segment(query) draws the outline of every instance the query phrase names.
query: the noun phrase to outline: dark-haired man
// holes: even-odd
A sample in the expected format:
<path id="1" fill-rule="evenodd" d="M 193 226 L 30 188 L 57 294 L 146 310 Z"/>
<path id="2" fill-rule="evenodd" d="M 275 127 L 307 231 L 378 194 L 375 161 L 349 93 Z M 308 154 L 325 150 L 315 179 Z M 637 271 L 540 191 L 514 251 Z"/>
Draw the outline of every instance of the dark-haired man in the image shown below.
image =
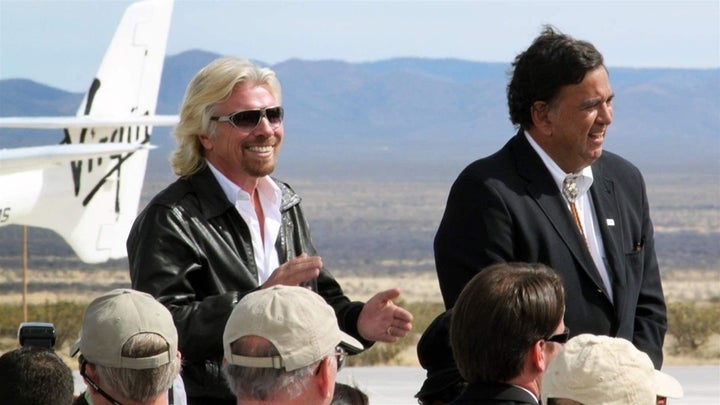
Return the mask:
<path id="1" fill-rule="evenodd" d="M 558 272 L 564 281 L 568 305 L 564 320 L 574 334 L 588 333 L 626 338 L 650 356 L 656 368 L 662 365 L 662 347 L 667 326 L 666 309 L 655 250 L 653 232 L 644 180 L 639 170 L 628 161 L 603 149 L 603 142 L 613 118 L 613 92 L 602 55 L 590 42 L 578 40 L 547 26 L 527 50 L 516 56 L 507 93 L 511 121 L 520 128 L 517 133 L 499 152 L 471 164 L 459 175 L 450 192 L 445 212 L 435 238 L 435 261 L 442 294 L 447 309 L 452 307 L 465 284 L 481 269 L 493 263 L 516 261 L 546 264 Z"/>
<path id="2" fill-rule="evenodd" d="M 562 280 L 552 269 L 540 264 L 510 263 L 499 263 L 490 266 L 478 273 L 463 289 L 452 311 L 450 330 L 450 343 L 459 372 L 469 384 L 453 404 L 519 404 L 538 405 L 542 377 L 548 366 L 568 339 L 569 332 L 563 321 L 565 306 Z"/>

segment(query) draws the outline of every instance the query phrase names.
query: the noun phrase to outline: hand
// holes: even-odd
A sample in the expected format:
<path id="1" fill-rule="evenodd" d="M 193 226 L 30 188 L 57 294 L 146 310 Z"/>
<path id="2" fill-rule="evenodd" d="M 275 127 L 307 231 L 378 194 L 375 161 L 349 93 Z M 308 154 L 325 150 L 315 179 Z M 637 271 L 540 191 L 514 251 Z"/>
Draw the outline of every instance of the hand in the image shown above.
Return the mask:
<path id="1" fill-rule="evenodd" d="M 268 279 L 260 288 L 267 288 L 274 285 L 282 285 L 297 286 L 304 282 L 317 277 L 323 265 L 322 260 L 319 256 L 309 256 L 304 253 L 284 263 L 279 267 L 275 269 Z"/>
<path id="2" fill-rule="evenodd" d="M 400 296 L 400 291 L 397 289 L 391 289 L 379 293 L 368 300 L 363 307 L 358 319 L 358 330 L 360 334 L 364 339 L 374 341 L 380 341 L 388 343 L 393 343 L 402 337 L 406 336 L 412 327 L 413 316 L 406 310 L 396 305 L 393 300 Z"/>

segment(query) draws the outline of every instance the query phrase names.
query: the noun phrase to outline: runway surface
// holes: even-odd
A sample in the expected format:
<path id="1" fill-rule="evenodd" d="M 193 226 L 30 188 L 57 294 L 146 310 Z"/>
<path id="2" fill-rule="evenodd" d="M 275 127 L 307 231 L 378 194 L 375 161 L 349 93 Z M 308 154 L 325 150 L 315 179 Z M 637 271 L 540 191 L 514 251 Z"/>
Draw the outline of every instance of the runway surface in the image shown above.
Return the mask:
<path id="1" fill-rule="evenodd" d="M 349 367 L 342 370 L 338 376 L 338 381 L 357 386 L 365 392 L 373 405 L 411 405 L 418 404 L 414 396 L 419 389 L 425 377 L 425 372 L 422 368 L 414 367 L 399 367 L 379 366 L 377 367 Z M 685 394 L 683 398 L 669 400 L 669 405 L 720 405 L 720 364 L 708 366 L 679 366 L 667 367 L 662 370 L 679 380 L 683 387 Z M 85 389 L 84 385 L 77 371 L 74 372 L 76 392 L 80 392 Z"/>
<path id="2" fill-rule="evenodd" d="M 371 404 L 386 405 L 407 405 L 418 404 L 414 396 L 419 389 L 425 377 L 425 370 L 413 367 L 351 367 L 342 370 L 338 376 L 338 381 L 357 386 L 365 392 L 369 397 Z M 720 405 L 720 364 L 711 366 L 697 366 L 667 367 L 662 370 L 678 379 L 683 387 L 685 395 L 680 399 L 672 399 L 668 401 L 669 405 Z"/>

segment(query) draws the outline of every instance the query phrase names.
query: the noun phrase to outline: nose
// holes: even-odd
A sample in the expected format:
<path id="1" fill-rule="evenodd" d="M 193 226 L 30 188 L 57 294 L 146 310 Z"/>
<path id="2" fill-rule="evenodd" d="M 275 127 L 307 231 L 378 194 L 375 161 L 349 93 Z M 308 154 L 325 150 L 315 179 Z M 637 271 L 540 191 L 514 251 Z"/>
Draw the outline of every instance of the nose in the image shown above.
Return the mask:
<path id="1" fill-rule="evenodd" d="M 258 123 L 253 132 L 259 133 L 261 134 L 272 135 L 274 131 L 274 129 L 272 125 L 266 115 L 262 115 Z"/>
<path id="2" fill-rule="evenodd" d="M 600 123 L 606 125 L 611 125 L 613 117 L 613 112 L 612 105 L 608 103 L 602 103 L 598 110 L 598 114 L 596 120 Z"/>

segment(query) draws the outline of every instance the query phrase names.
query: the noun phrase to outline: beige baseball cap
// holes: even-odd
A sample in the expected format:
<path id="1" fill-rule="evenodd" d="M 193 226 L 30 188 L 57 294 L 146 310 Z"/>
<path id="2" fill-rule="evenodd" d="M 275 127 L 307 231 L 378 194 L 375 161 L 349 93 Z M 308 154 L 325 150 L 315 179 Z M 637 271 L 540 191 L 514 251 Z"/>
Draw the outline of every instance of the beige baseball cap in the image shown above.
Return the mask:
<path id="1" fill-rule="evenodd" d="M 655 404 L 657 396 L 676 398 L 683 397 L 682 385 L 673 377 L 655 369 L 648 355 L 635 348 L 632 343 L 625 339 L 587 334 L 581 334 L 569 340 L 548 367 L 543 377 L 541 394 L 542 402 L 546 403 L 548 398 L 566 398 L 586 404 L 613 405 L 638 404 Z"/>
<path id="2" fill-rule="evenodd" d="M 130 289 L 115 289 L 94 299 L 85 310 L 80 337 L 70 349 L 70 356 L 75 356 L 79 351 L 88 362 L 106 367 L 133 369 L 150 369 L 159 367 L 176 359 L 178 338 L 176 329 L 169 311 L 149 294 Z M 150 333 L 159 335 L 168 343 L 167 351 L 153 356 L 136 358 L 122 356 L 122 348 L 131 337 L 142 333 Z"/>
<path id="3" fill-rule="evenodd" d="M 248 367 L 284 369 L 290 371 L 311 365 L 329 355 L 337 345 L 342 345 L 352 353 L 362 351 L 363 347 L 361 343 L 339 329 L 335 312 L 320 295 L 306 288 L 295 286 L 285 286 L 279 285 L 249 293 L 241 299 L 233 310 L 226 324 L 223 336 L 224 357 L 227 362 L 235 365 Z M 258 336 L 271 342 L 279 352 L 279 356 L 267 357 L 251 357 L 232 354 L 231 343 L 244 336 Z"/>

